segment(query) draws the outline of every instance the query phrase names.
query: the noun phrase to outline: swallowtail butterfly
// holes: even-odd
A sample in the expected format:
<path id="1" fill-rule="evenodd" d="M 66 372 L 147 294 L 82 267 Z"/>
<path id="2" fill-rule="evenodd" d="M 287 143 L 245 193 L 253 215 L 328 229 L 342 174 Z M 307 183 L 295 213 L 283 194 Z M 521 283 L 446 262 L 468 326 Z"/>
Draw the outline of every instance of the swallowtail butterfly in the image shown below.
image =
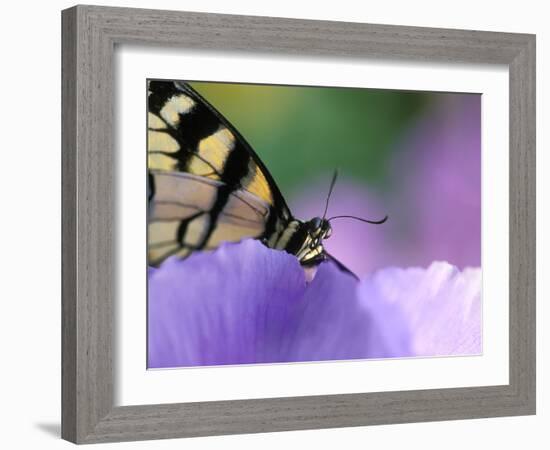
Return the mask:
<path id="1" fill-rule="evenodd" d="M 285 251 L 296 256 L 303 266 L 313 266 L 328 258 L 333 259 L 342 269 L 347 270 L 343 265 L 327 254 L 323 247 L 323 240 L 331 236 L 330 219 L 317 217 L 305 222 L 294 218 L 273 178 L 256 153 L 237 130 L 211 105 L 185 82 L 148 80 L 148 256 L 149 264 L 156 266 L 169 256 L 187 257 L 193 251 L 215 248 L 223 242 L 235 242 L 247 238 L 259 239 L 268 247 Z M 329 197 L 336 178 L 335 173 L 329 192 Z M 370 223 L 382 223 L 385 219 L 377 222 L 360 219 Z"/>

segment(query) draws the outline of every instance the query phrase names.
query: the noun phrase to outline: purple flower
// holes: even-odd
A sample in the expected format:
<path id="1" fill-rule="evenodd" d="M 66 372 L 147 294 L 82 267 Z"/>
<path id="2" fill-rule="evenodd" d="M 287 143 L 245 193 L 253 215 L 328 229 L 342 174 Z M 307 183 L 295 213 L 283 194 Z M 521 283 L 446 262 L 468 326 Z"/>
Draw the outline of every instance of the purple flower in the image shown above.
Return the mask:
<path id="1" fill-rule="evenodd" d="M 468 268 L 461 272 L 455 267 L 443 262 L 433 262 L 427 270 L 416 268 L 401 269 L 397 268 L 387 268 L 376 272 L 362 281 L 360 287 L 360 298 L 371 299 L 399 307 L 400 311 L 407 319 L 409 335 L 409 344 L 413 355 L 418 356 L 468 355 L 481 354 L 481 269 Z"/>
<path id="2" fill-rule="evenodd" d="M 479 284 L 473 285 L 457 271 L 444 265 L 449 275 L 443 277 L 438 267 L 426 272 L 421 270 L 409 272 L 392 269 L 380 272 L 360 282 L 329 262 L 321 264 L 312 282 L 307 283 L 302 268 L 294 256 L 267 248 L 257 241 L 247 240 L 237 244 L 226 244 L 214 251 L 193 254 L 187 260 L 169 259 L 157 270 L 149 272 L 148 333 L 148 368 L 191 366 L 380 358 L 410 356 L 432 351 L 415 333 L 410 315 L 415 303 L 425 309 L 436 303 L 439 307 L 429 323 L 420 323 L 433 334 L 445 333 L 447 324 L 439 324 L 439 315 L 447 320 L 446 312 L 449 303 L 453 303 L 453 315 L 460 311 L 461 295 L 469 289 L 478 294 L 469 296 L 471 308 L 479 299 Z M 438 347 L 436 354 L 448 354 L 452 351 L 470 352 L 469 339 L 462 336 L 466 327 L 457 327 L 449 343 Z M 432 276 L 439 282 L 433 290 L 416 290 L 410 297 L 411 284 L 428 286 Z M 467 324 L 474 330 L 479 324 L 473 322 Z"/>

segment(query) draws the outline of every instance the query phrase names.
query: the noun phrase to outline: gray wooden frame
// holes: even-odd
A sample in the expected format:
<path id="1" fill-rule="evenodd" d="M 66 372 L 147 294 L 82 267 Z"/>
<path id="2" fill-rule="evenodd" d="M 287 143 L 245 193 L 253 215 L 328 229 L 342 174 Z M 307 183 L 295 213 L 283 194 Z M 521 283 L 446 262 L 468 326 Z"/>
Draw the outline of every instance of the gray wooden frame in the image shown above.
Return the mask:
<path id="1" fill-rule="evenodd" d="M 257 17 L 87 6 L 76 6 L 62 12 L 62 102 L 63 106 L 62 151 L 62 273 L 62 437 L 73 442 L 82 443 L 247 433 L 531 414 L 535 414 L 535 39 L 533 35 Z M 113 143 L 113 54 L 115 45 L 120 43 L 145 44 L 185 48 L 355 58 L 381 58 L 508 65 L 510 92 L 510 373 L 509 385 L 497 386 L 226 401 L 113 407 L 113 325 L 115 268 L 113 258 L 114 172 L 115 149 Z"/>

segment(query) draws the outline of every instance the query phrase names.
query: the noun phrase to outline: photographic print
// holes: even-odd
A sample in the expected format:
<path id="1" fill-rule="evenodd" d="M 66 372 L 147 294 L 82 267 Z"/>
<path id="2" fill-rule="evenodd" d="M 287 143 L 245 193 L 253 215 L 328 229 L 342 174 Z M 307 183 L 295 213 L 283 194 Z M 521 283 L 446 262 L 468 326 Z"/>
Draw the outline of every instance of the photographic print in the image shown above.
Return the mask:
<path id="1" fill-rule="evenodd" d="M 352 360 L 365 359 L 477 355 L 482 353 L 481 300 L 481 94 L 381 90 L 362 88 L 269 85 L 150 79 L 147 83 L 147 213 L 148 320 L 147 365 L 149 369 Z"/>

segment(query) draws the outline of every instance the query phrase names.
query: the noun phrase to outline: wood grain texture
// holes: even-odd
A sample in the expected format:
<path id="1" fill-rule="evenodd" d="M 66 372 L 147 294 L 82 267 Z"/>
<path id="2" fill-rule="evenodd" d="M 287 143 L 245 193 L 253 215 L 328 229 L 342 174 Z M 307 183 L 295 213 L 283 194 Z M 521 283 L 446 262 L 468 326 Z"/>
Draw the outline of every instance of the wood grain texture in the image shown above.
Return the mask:
<path id="1" fill-rule="evenodd" d="M 75 8 L 64 12 L 63 29 L 64 53 L 63 57 L 64 89 L 70 96 L 64 97 L 63 134 L 68 138 L 63 140 L 63 159 L 67 167 L 67 183 L 63 185 L 63 220 L 72 226 L 63 232 L 63 278 L 69 289 L 61 294 L 64 314 L 63 328 L 63 401 L 73 406 L 62 418 L 62 436 L 77 442 L 92 434 L 95 427 L 112 409 L 113 385 L 112 361 L 113 279 L 113 172 L 112 119 L 112 42 L 106 34 L 96 27 L 84 8 Z"/>
<path id="2" fill-rule="evenodd" d="M 63 14 L 62 20 L 62 172 L 62 325 L 62 435 L 67 439 L 76 441 L 76 424 L 75 420 L 77 407 L 76 398 L 76 358 L 77 354 L 76 313 L 77 302 L 76 277 L 77 258 L 76 251 L 76 211 L 77 207 L 76 176 L 76 134 L 77 130 L 76 111 L 76 62 L 77 58 L 76 45 L 76 10 L 72 9 Z"/>
<path id="3" fill-rule="evenodd" d="M 525 407 L 535 413 L 536 353 L 536 317 L 535 313 L 536 263 L 536 174 L 535 167 L 536 151 L 535 140 L 536 136 L 535 49 L 535 41 L 533 38 L 516 56 L 509 66 L 510 78 L 510 187 L 510 278 L 509 282 L 510 302 L 510 384 L 518 390 L 517 394 L 525 403 Z"/>
<path id="4" fill-rule="evenodd" d="M 62 350 L 63 354 L 62 437 L 73 442 L 84 443 L 260 432 L 528 414 L 535 413 L 535 39 L 533 35 L 318 21 L 86 6 L 79 6 L 63 11 L 62 81 L 63 85 L 62 191 L 63 213 Z M 116 196 L 114 190 L 113 165 L 116 161 L 113 118 L 113 56 L 115 44 L 142 44 L 180 47 L 204 51 L 209 50 L 357 59 L 374 58 L 509 65 L 510 78 L 510 384 L 502 386 L 300 397 L 161 405 L 113 407 L 113 331 L 115 264 L 113 249 Z"/>

